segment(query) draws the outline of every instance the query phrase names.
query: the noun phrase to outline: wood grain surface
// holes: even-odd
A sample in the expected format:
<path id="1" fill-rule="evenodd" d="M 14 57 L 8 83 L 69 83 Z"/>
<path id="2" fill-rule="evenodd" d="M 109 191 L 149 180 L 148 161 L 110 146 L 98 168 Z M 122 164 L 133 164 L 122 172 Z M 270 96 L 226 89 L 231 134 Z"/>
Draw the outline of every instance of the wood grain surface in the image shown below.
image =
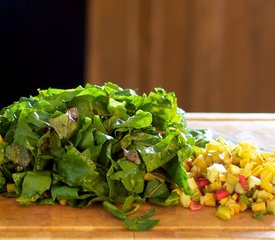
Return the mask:
<path id="1" fill-rule="evenodd" d="M 199 211 L 191 211 L 180 206 L 168 207 L 156 207 L 157 211 L 155 217 L 160 219 L 160 224 L 150 231 L 138 232 L 128 231 L 122 224 L 120 220 L 116 219 L 102 208 L 100 205 L 93 205 L 84 209 L 77 209 L 66 206 L 56 205 L 38 205 L 35 203 L 27 207 L 20 206 L 13 198 L 8 198 L 0 197 L 0 239 L 76 239 L 190 239 L 268 239 L 275 238 L 275 216 L 268 215 L 261 219 L 254 219 L 249 211 L 238 214 L 228 221 L 221 220 L 215 217 L 216 208 L 206 207 Z M 226 114 L 219 114 L 189 113 L 186 115 L 189 128 L 208 128 L 227 136 L 238 139 L 242 133 L 246 133 L 260 144 L 275 149 L 275 120 L 272 114 L 263 115 L 257 114 L 244 115 Z M 144 213 L 153 206 L 145 203 L 136 214 L 137 215 Z"/>
<path id="2" fill-rule="evenodd" d="M 274 112 L 275 66 L 275 30 L 274 26 L 275 16 L 275 0 L 240 0 L 236 1 L 222 0 L 124 0 L 88 0 L 87 5 L 87 18 L 85 70 L 85 81 L 102 85 L 105 81 L 111 81 L 126 87 L 137 89 L 140 93 L 152 91 L 156 87 L 162 87 L 170 91 L 175 91 L 179 101 L 179 105 L 187 111 L 198 111 L 211 112 L 215 111 L 230 112 Z"/>

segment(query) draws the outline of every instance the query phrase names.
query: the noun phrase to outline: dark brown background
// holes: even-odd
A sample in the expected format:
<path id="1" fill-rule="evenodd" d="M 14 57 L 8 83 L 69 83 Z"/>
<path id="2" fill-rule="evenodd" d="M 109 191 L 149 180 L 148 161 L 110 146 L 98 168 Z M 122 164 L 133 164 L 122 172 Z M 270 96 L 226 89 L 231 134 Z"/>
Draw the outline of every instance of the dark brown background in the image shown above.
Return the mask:
<path id="1" fill-rule="evenodd" d="M 102 0 L 89 0 L 87 4 L 87 34 L 85 80 L 97 84 L 101 84 L 107 81 L 113 81 L 125 87 L 135 88 L 140 92 L 149 92 L 156 86 L 164 88 L 168 91 L 175 91 L 180 106 L 187 111 L 250 112 L 274 112 L 275 108 L 275 43 L 275 0 Z"/>
<path id="2" fill-rule="evenodd" d="M 9 1 L 0 1 L 0 82 L 6 85 L 1 87 L 0 106 L 3 107 L 22 96 L 35 95 L 38 88 L 56 87 L 61 88 L 70 88 L 89 82 L 100 85 L 110 80 L 124 87 L 136 89 L 140 93 L 152 91 L 157 86 L 176 93 L 179 106 L 190 112 L 275 112 L 275 4 L 275 0 L 76 0 L 49 0 L 45 1 L 27 0 L 11 0 Z"/>

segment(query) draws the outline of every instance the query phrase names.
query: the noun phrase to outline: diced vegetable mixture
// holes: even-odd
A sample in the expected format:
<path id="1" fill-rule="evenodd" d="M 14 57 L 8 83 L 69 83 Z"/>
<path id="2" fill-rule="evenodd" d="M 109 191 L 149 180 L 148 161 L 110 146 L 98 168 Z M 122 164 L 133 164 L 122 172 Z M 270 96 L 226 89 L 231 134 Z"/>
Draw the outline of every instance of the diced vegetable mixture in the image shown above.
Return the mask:
<path id="1" fill-rule="evenodd" d="M 192 196 L 187 196 L 183 191 L 181 194 L 181 204 L 186 207 L 191 206 L 191 202 L 193 201 L 201 206 L 218 206 L 216 216 L 222 219 L 229 219 L 236 214 L 249 209 L 253 212 L 253 217 L 260 218 L 265 214 L 275 214 L 275 201 L 274 197 L 275 189 L 275 155 L 274 153 L 261 150 L 251 143 L 247 142 L 242 142 L 235 144 L 222 138 L 218 138 L 207 143 L 204 148 L 198 148 L 190 160 L 186 162 L 186 168 L 188 172 L 190 185 L 194 193 Z"/>
<path id="2" fill-rule="evenodd" d="M 184 110 L 178 107 L 176 95 L 159 87 L 148 94 L 139 95 L 132 89 L 125 89 L 113 83 L 108 82 L 102 86 L 88 84 L 71 89 L 59 89 L 51 88 L 39 91 L 37 96 L 23 97 L 9 106 L 2 108 L 0 112 L 0 191 L 3 196 L 14 197 L 19 204 L 27 206 L 35 202 L 41 204 L 61 204 L 73 207 L 88 207 L 95 203 L 100 204 L 115 217 L 119 218 L 128 229 L 136 231 L 150 229 L 158 225 L 159 220 L 153 218 L 156 210 L 154 207 L 143 216 L 131 216 L 143 203 L 148 202 L 154 205 L 167 206 L 178 205 L 198 211 L 205 206 L 217 207 L 216 217 L 227 220 L 238 213 L 250 209 L 255 217 L 259 218 L 266 214 L 275 214 L 274 186 L 275 180 L 275 153 L 261 151 L 255 146 L 246 142 L 235 144 L 221 138 L 213 139 L 206 128 L 192 130 L 187 127 Z"/>

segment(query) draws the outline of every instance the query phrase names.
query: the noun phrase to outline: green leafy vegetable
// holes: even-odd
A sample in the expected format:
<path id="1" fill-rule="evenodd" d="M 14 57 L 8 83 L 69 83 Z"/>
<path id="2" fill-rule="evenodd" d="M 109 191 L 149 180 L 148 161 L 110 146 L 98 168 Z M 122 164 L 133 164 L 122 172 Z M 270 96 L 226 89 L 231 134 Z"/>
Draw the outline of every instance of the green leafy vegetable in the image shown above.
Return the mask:
<path id="1" fill-rule="evenodd" d="M 158 219 L 150 219 L 155 213 L 155 208 L 152 208 L 152 209 L 142 216 L 136 216 L 129 220 L 125 219 L 124 223 L 128 228 L 129 229 L 135 231 L 141 231 L 148 230 L 158 225 L 159 221 Z"/>
<path id="2" fill-rule="evenodd" d="M 22 204 L 27 205 L 31 204 L 31 202 L 35 201 L 42 197 L 42 194 L 46 192 L 46 190 L 50 190 L 51 181 L 52 181 L 51 177 L 51 173 L 48 171 L 37 172 L 33 171 L 28 171 L 25 175 L 22 182 L 22 188 L 20 196 L 16 199 Z"/>
<path id="3" fill-rule="evenodd" d="M 47 204 L 62 202 L 74 207 L 87 207 L 96 202 L 101 202 L 104 208 L 123 221 L 126 227 L 131 230 L 147 230 L 157 225 L 159 221 L 150 219 L 156 213 L 153 209 L 143 216 L 128 218 L 127 215 L 136 211 L 141 204 L 147 201 L 157 205 L 168 206 L 178 204 L 180 198 L 173 189 L 177 188 L 188 194 L 192 194 L 188 184 L 184 162 L 193 155 L 196 143 L 204 144 L 206 140 L 201 132 L 191 132 L 186 126 L 184 111 L 177 106 L 177 100 L 174 92 L 167 92 L 161 88 L 157 88 L 148 94 L 139 95 L 133 89 L 125 89 L 113 83 L 108 82 L 102 86 L 88 84 L 71 89 L 59 89 L 51 88 L 43 90 L 38 90 L 38 96 L 23 97 L 12 104 L 0 110 L 0 191 L 5 194 L 7 184 L 14 184 L 14 195 L 20 204 L 28 205 L 35 201 Z M 122 204 L 122 209 L 117 208 L 118 204 Z"/>

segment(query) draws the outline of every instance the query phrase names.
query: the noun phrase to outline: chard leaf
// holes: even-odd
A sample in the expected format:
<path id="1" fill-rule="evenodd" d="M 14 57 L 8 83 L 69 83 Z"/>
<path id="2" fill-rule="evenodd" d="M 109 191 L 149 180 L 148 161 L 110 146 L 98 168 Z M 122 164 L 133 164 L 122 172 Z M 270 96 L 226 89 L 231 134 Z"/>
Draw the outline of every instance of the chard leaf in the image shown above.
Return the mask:
<path id="1" fill-rule="evenodd" d="M 81 187 L 87 191 L 94 192 L 99 195 L 105 195 L 108 191 L 107 185 L 104 179 L 96 170 L 96 166 L 94 162 L 90 159 L 85 156 L 85 154 L 81 154 L 74 146 L 71 145 L 67 147 L 67 151 L 62 157 L 62 158 L 56 161 L 56 168 L 57 172 L 60 176 L 64 178 L 67 184 L 72 187 Z"/>
<path id="2" fill-rule="evenodd" d="M 24 178 L 26 174 L 26 172 L 17 172 L 19 173 L 14 173 L 12 174 L 12 178 L 15 184 L 15 191 L 18 197 L 21 194 L 22 190 L 22 183 Z"/>
<path id="3" fill-rule="evenodd" d="M 156 210 L 157 209 L 153 208 L 152 209 L 142 216 L 136 216 L 130 219 L 131 220 L 126 219 L 124 222 L 125 226 L 126 225 L 129 230 L 138 231 L 143 231 L 151 229 L 154 227 L 159 224 L 159 219 L 148 219 L 150 218 L 155 214 Z"/>
<path id="4" fill-rule="evenodd" d="M 31 124 L 39 129 L 48 127 L 48 126 L 47 122 L 50 116 L 50 114 L 46 112 L 39 110 L 35 111 L 30 111 L 30 112 L 27 119 L 28 123 Z"/>
<path id="5" fill-rule="evenodd" d="M 145 199 L 143 199 L 138 195 L 131 195 L 127 197 L 124 202 L 122 207 L 122 211 L 127 214 L 127 215 L 136 211 L 137 207 L 139 207 L 139 205 L 145 202 Z"/>
<path id="6" fill-rule="evenodd" d="M 117 162 L 121 169 L 121 171 L 116 172 L 111 175 L 110 177 L 111 179 L 120 180 L 123 184 L 127 190 L 138 194 L 143 192 L 144 186 L 144 176 L 145 172 L 141 165 L 138 165 L 123 158 L 117 161 Z"/>
<path id="7" fill-rule="evenodd" d="M 56 132 L 52 132 L 54 133 L 51 133 L 49 141 L 50 154 L 51 153 L 53 157 L 60 158 L 61 158 L 64 153 L 65 153 L 65 149 L 62 144 L 61 141 L 61 140 L 58 136 Z"/>
<path id="8" fill-rule="evenodd" d="M 84 132 L 82 136 L 80 141 L 79 142 L 78 147 L 82 150 L 84 150 L 92 146 L 94 146 L 94 133 L 95 129 L 90 128 Z"/>
<path id="9" fill-rule="evenodd" d="M 82 118 L 80 125 L 79 123 L 79 128 L 76 135 L 74 143 L 75 146 L 78 147 L 82 138 L 86 139 L 83 136 L 86 131 L 90 131 L 88 130 L 91 124 L 92 120 L 91 118 L 87 117 L 83 117 L 83 120 Z"/>
<path id="10" fill-rule="evenodd" d="M 177 100 L 175 96 L 175 93 L 171 92 L 166 92 L 164 89 L 160 88 L 155 88 L 156 92 L 150 92 L 147 98 L 144 99 L 144 103 L 143 104 L 142 109 L 151 113 L 152 113 L 153 117 L 153 125 L 157 128 L 163 130 L 165 130 L 172 126 L 177 128 L 181 130 L 185 129 L 184 114 L 183 116 L 184 111 L 180 111 L 180 110 L 177 106 Z M 180 112 L 181 114 L 178 113 Z"/>
<path id="11" fill-rule="evenodd" d="M 108 133 L 105 128 L 99 115 L 95 115 L 93 118 L 93 121 L 91 125 L 93 128 L 97 130 L 97 132 L 101 132 L 103 134 L 107 135 Z"/>
<path id="12" fill-rule="evenodd" d="M 145 163 L 148 172 L 150 172 L 158 168 L 168 162 L 176 156 L 177 149 L 178 147 L 178 143 L 177 136 L 175 132 L 170 132 L 166 137 L 159 142 L 152 146 L 147 147 L 139 146 L 138 145 L 137 149 Z"/>
<path id="13" fill-rule="evenodd" d="M 167 186 L 167 184 L 161 182 L 157 179 L 153 179 L 153 180 L 147 183 L 146 188 L 144 194 L 145 198 L 167 198 L 169 195 L 169 190 Z"/>
<path id="14" fill-rule="evenodd" d="M 70 139 L 76 131 L 78 127 L 78 121 L 77 123 L 78 115 L 77 111 L 74 107 L 74 109 L 70 109 L 65 113 L 67 114 L 63 114 L 57 117 L 52 118 L 49 120 L 49 124 L 54 128 L 60 139 Z"/>
<path id="15" fill-rule="evenodd" d="M 125 220 L 126 218 L 126 214 L 115 206 L 115 205 L 107 201 L 104 201 L 102 204 L 104 208 L 114 215 L 116 217 L 122 220 Z"/>
<path id="16" fill-rule="evenodd" d="M 152 115 L 150 112 L 146 112 L 141 110 L 138 110 L 134 116 L 130 117 L 125 121 L 120 123 L 118 122 L 115 126 L 114 124 L 113 128 L 135 128 L 137 129 L 149 127 L 152 123 Z"/>
<path id="17" fill-rule="evenodd" d="M 181 164 L 194 153 L 194 145 L 204 143 L 205 132 L 199 132 L 199 139 L 186 128 L 185 112 L 177 106 L 177 100 L 174 93 L 158 88 L 148 94 L 139 95 L 132 89 L 125 89 L 111 82 L 107 82 L 101 86 L 89 84 L 71 89 L 62 89 L 50 88 L 43 90 L 38 89 L 38 96 L 23 97 L 0 111 L 0 191 L 3 184 L 14 182 L 16 199 L 22 204 L 27 205 L 35 201 L 52 204 L 56 201 L 65 200 L 68 205 L 74 207 L 84 207 L 98 201 L 103 202 L 103 206 L 122 220 L 130 230 L 148 230 L 158 224 L 158 220 L 149 219 L 154 213 L 153 211 L 143 216 L 126 219 L 126 215 L 136 210 L 140 204 L 146 200 L 152 203 L 164 206 L 176 204 L 178 199 L 171 189 L 175 186 L 182 188 L 185 192 L 189 191 L 186 172 Z M 122 204 L 122 211 L 116 207 L 118 203 Z"/>
<path id="18" fill-rule="evenodd" d="M 180 197 L 179 196 L 176 192 L 171 192 L 169 196 L 166 198 L 150 198 L 149 201 L 151 203 L 162 206 L 171 206 L 179 204 Z"/>
<path id="19" fill-rule="evenodd" d="M 58 200 L 78 199 L 79 198 L 79 194 L 78 193 L 79 189 L 77 188 L 73 188 L 66 186 L 54 186 L 51 188 L 51 192 L 52 198 L 53 200 L 57 199 Z"/>
<path id="20" fill-rule="evenodd" d="M 124 101 L 116 101 L 115 99 L 111 98 L 110 97 L 109 102 L 107 108 L 108 110 L 111 115 L 122 116 L 127 115 L 126 112 L 126 107 L 125 109 L 126 102 Z"/>
<path id="21" fill-rule="evenodd" d="M 27 149 L 16 144 L 10 144 L 12 145 L 7 145 L 5 149 L 5 157 L 9 159 L 17 166 L 24 168 L 26 168 L 29 164 L 31 160 L 31 158 Z"/>
<path id="22" fill-rule="evenodd" d="M 33 130 L 29 125 L 27 121 L 28 115 L 29 115 L 29 111 L 27 109 L 23 111 L 22 111 L 19 117 L 17 125 L 14 132 L 14 143 L 15 143 L 20 146 L 30 150 L 33 150 L 35 147 L 39 138 L 39 137 Z"/>
<path id="23" fill-rule="evenodd" d="M 128 149 L 123 149 L 124 157 L 128 160 L 134 162 L 136 164 L 141 164 L 141 161 L 137 151 L 134 149 L 126 150 Z"/>
<path id="24" fill-rule="evenodd" d="M 50 189 L 52 179 L 51 176 L 51 172 L 49 171 L 35 171 L 37 172 L 32 171 L 28 171 L 24 177 L 23 179 L 22 186 L 22 190 L 20 195 L 17 199 L 17 201 L 24 205 L 29 205 L 30 203 L 35 201 L 39 199 L 45 191 Z"/>
<path id="25" fill-rule="evenodd" d="M 78 95 L 69 102 L 69 106 L 77 109 L 79 115 L 79 119 L 81 120 L 85 118 L 89 118 L 91 119 L 93 117 L 94 113 L 93 111 L 94 99 L 92 95 Z"/>
<path id="26" fill-rule="evenodd" d="M 124 202 L 128 195 L 129 194 L 126 189 L 122 182 L 113 178 L 112 177 L 112 176 L 118 168 L 118 163 L 112 160 L 111 159 L 111 163 L 112 163 L 109 169 L 106 174 L 109 190 L 109 196 L 111 200 L 112 198 L 115 202 L 122 203 Z"/>

